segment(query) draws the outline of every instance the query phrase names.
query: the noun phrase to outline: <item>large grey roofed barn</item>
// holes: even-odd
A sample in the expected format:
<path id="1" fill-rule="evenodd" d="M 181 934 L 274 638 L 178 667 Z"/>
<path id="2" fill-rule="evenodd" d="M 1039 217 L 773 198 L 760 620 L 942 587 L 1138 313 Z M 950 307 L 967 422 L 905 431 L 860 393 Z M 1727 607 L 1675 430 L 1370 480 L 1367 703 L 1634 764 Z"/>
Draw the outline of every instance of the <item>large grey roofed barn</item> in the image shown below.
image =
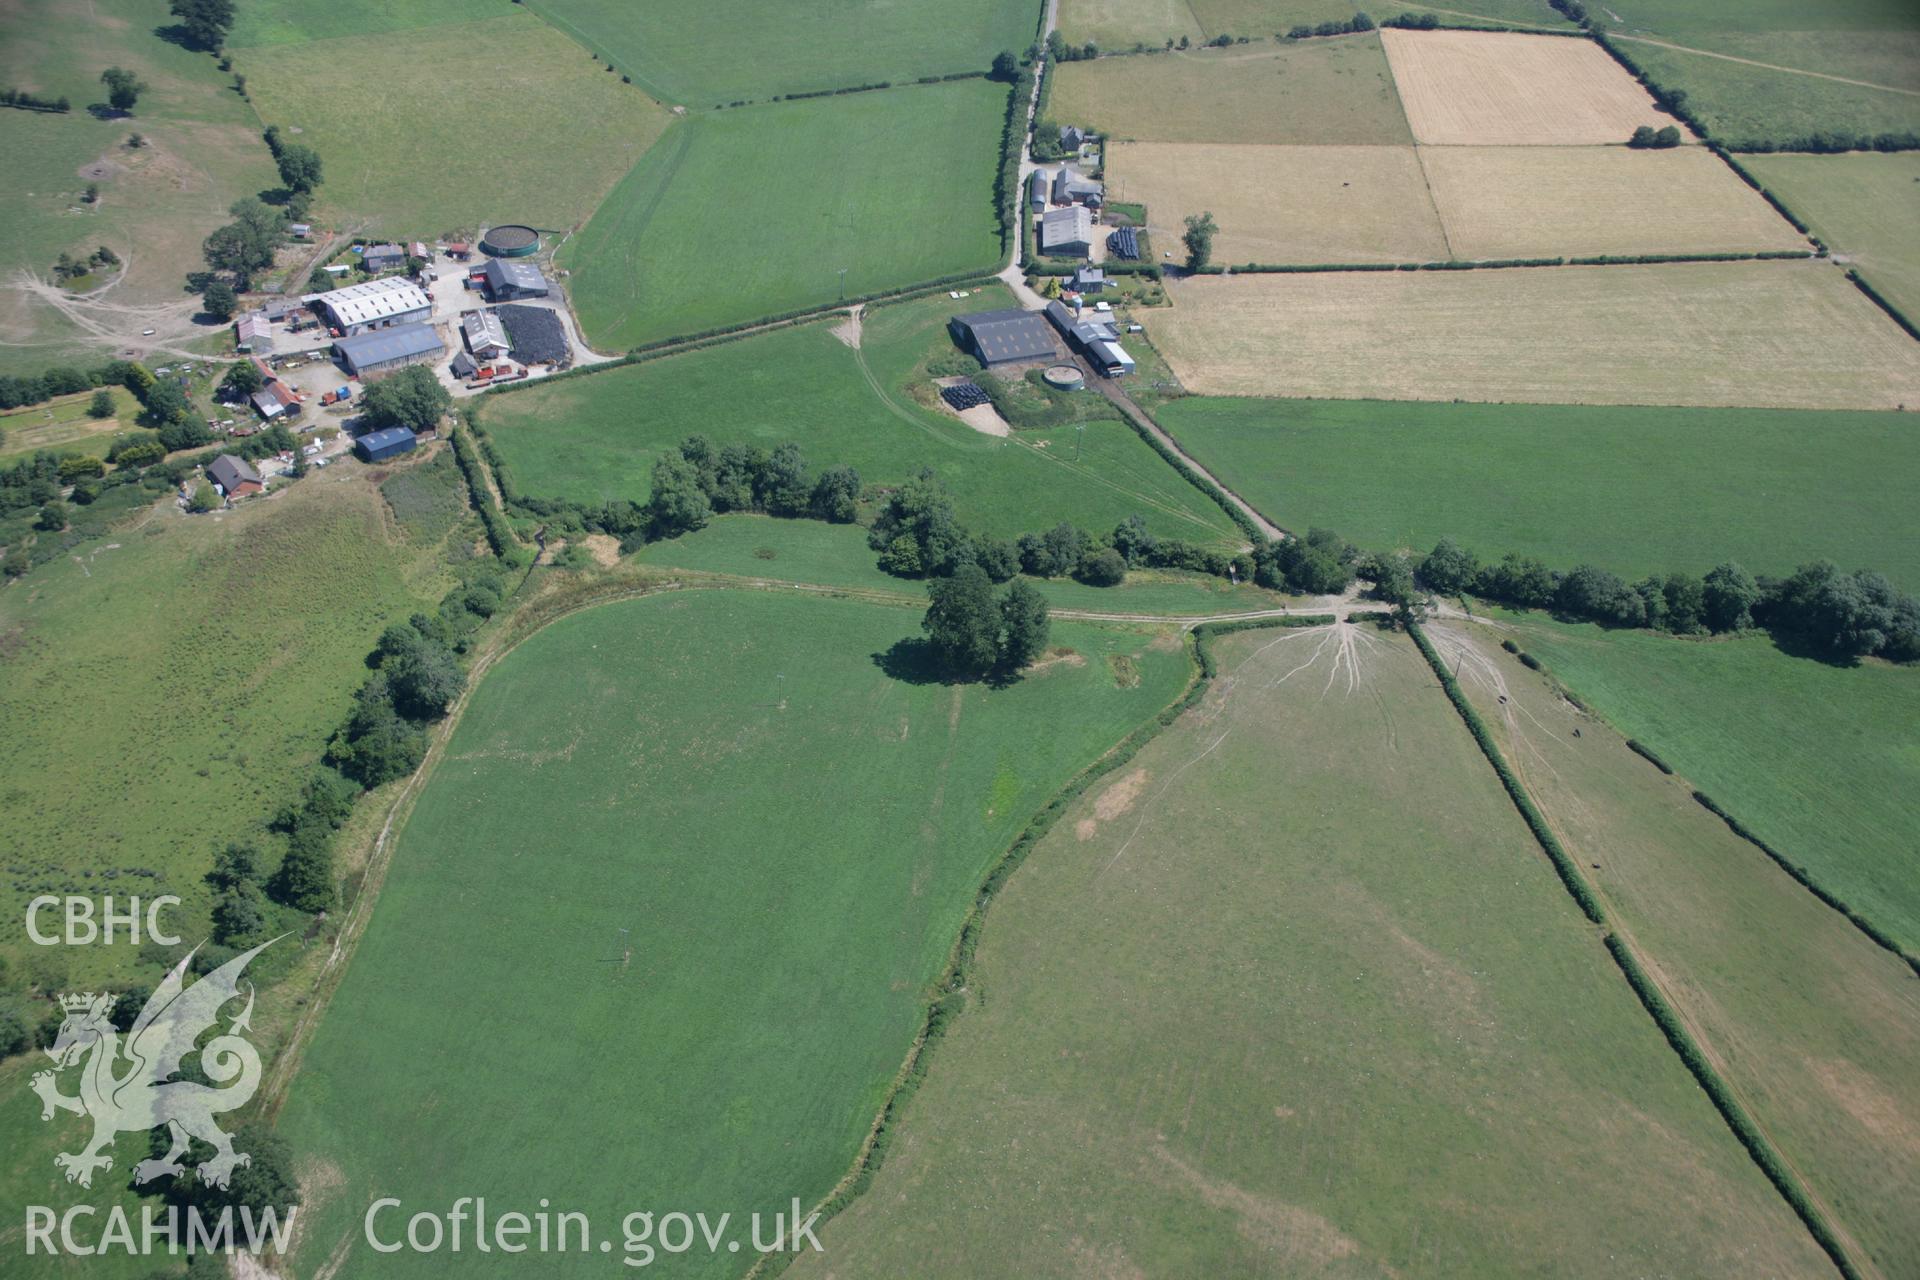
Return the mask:
<path id="1" fill-rule="evenodd" d="M 372 367 L 403 359 L 438 353 L 445 349 L 433 327 L 424 324 L 408 324 L 336 340 L 334 348 L 352 369 Z"/>
<path id="2" fill-rule="evenodd" d="M 491 289 L 498 291 L 509 289 L 516 292 L 546 294 L 551 286 L 537 267 L 531 262 L 519 260 L 490 259 L 484 268 L 486 281 Z"/>
<path id="3" fill-rule="evenodd" d="M 1055 352 L 1055 341 L 1040 313 L 1011 308 L 956 317 L 950 322 L 956 337 L 970 343 L 977 355 L 988 365 L 1012 361 L 1050 358 Z"/>
<path id="4" fill-rule="evenodd" d="M 1054 210 L 1042 215 L 1041 238 L 1042 251 L 1047 252 L 1056 247 L 1068 245 L 1091 246 L 1093 221 L 1085 206 L 1074 207 Z"/>

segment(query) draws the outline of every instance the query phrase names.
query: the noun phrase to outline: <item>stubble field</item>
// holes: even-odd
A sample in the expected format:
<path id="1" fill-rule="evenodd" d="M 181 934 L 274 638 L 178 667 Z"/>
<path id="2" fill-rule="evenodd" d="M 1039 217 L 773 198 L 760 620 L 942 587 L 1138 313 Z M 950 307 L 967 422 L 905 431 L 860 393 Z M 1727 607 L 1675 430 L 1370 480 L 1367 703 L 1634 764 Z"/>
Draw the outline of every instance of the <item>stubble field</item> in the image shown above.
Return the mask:
<path id="1" fill-rule="evenodd" d="M 1206 394 L 1510 402 L 1881 409 L 1920 403 L 1920 348 L 1826 262 L 1771 262 L 1239 277 L 1185 282 L 1170 289 L 1176 306 L 1153 319 L 1151 335 L 1188 390 Z"/>
<path id="2" fill-rule="evenodd" d="M 1420 147 L 1418 155 L 1452 255 L 1463 260 L 1518 257 L 1748 252 L 1811 249 L 1809 242 L 1722 162 L 1702 147 L 1648 152 L 1616 147 L 1458 147 Z"/>
<path id="3" fill-rule="evenodd" d="M 1223 678 L 1205 701 L 1067 811 L 999 896 L 986 920 L 967 1007 L 941 1041 L 872 1188 L 821 1234 L 826 1254 L 801 1260 L 795 1276 L 1386 1275 L 1818 1273 L 1823 1260 L 1666 1045 L 1559 884 L 1408 640 L 1348 628 L 1236 634 L 1221 641 Z"/>
<path id="4" fill-rule="evenodd" d="M 1399 262 L 1445 260 L 1448 248 L 1413 147 L 1391 146 L 1259 146 L 1163 143 L 1111 144 L 1107 172 L 1116 198 L 1147 204 L 1151 224 L 1168 244 L 1177 244 L 1185 217 L 1211 211 L 1220 229 L 1214 243 L 1214 260 L 1227 263 Z"/>
<path id="5" fill-rule="evenodd" d="M 1381 36 L 1416 141 L 1424 145 L 1583 145 L 1624 143 L 1638 125 L 1660 127 L 1673 121 L 1655 109 L 1648 94 L 1598 46 L 1585 39 L 1526 34 L 1385 30 Z"/>

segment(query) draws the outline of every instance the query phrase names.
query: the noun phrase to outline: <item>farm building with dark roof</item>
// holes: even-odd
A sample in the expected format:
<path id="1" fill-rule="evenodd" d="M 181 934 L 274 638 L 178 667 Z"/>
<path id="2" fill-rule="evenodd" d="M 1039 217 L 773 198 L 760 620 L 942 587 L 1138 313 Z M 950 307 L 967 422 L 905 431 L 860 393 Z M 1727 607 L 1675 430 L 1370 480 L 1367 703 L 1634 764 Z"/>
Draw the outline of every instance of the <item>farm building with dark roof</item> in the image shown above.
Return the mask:
<path id="1" fill-rule="evenodd" d="M 1055 340 L 1042 314 L 1013 308 L 953 317 L 948 324 L 955 342 L 989 366 L 1024 361 L 1052 359 L 1056 352 Z"/>
<path id="2" fill-rule="evenodd" d="M 1091 215 L 1084 206 L 1076 206 L 1054 210 L 1042 215 L 1040 239 L 1042 253 L 1054 256 L 1088 257 L 1092 251 L 1093 227 Z"/>
<path id="3" fill-rule="evenodd" d="M 376 331 L 336 340 L 333 345 L 335 354 L 349 374 L 365 378 L 440 356 L 445 348 L 435 330 L 429 325 L 415 323 Z"/>
<path id="4" fill-rule="evenodd" d="M 550 285 L 537 266 L 530 262 L 518 260 L 504 260 L 495 258 L 488 261 L 484 269 L 484 279 L 489 295 L 496 300 L 508 300 L 533 297 L 547 297 L 550 291 Z"/>
<path id="5" fill-rule="evenodd" d="M 205 475 L 229 499 L 242 497 L 261 492 L 264 486 L 261 476 L 248 462 L 236 456 L 222 454 L 206 466 Z"/>

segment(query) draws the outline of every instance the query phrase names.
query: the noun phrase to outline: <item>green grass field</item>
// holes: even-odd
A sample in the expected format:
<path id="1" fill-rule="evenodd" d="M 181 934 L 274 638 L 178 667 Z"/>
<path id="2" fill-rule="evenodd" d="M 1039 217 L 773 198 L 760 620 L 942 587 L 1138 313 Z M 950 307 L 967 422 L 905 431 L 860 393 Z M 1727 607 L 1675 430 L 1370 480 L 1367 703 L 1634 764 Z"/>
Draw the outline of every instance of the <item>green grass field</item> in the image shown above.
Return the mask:
<path id="1" fill-rule="evenodd" d="M 1551 684 L 1499 650 L 1497 631 L 1448 625 L 1429 627 L 1443 660 L 1460 666 L 1461 681 L 1532 796 L 1634 943 L 1760 1124 L 1804 1178 L 1855 1249 L 1890 1277 L 1920 1270 L 1920 1225 L 1909 1211 L 1906 1190 L 1920 1181 L 1920 1151 L 1907 1137 L 1920 1130 L 1920 985 L 1909 970 L 1692 800 L 1685 782 L 1663 775 L 1629 750 L 1618 735 L 1572 707 Z"/>
<path id="2" fill-rule="evenodd" d="M 868 311 L 858 353 L 836 340 L 826 321 L 489 399 L 482 404 L 482 422 L 522 493 L 595 504 L 617 497 L 645 501 L 654 458 L 697 432 L 719 443 L 740 439 L 768 447 L 795 440 L 816 470 L 844 462 L 855 467 L 868 485 L 898 484 L 931 467 L 951 489 L 962 521 L 1004 537 L 1069 520 L 1104 533 L 1129 514 L 1140 513 L 1161 534 L 1214 543 L 1236 543 L 1240 535 L 1221 510 L 1151 451 L 1124 422 L 1089 423 L 1079 441 L 1073 428 L 1021 432 L 1009 440 L 986 436 L 931 407 L 932 389 L 919 372 L 930 353 L 954 351 L 944 325 L 953 313 L 1012 305 L 999 287 L 958 302 L 943 295 Z"/>
<path id="3" fill-rule="evenodd" d="M 879 570 L 861 527 L 742 515 L 718 518 L 702 530 L 674 539 L 650 544 L 636 554 L 637 561 L 648 564 L 808 584 L 819 584 L 892 592 L 918 600 L 923 587 Z M 1029 579 L 1059 609 L 1174 615 L 1212 614 L 1280 607 L 1295 601 L 1251 584 L 1234 585 L 1207 575 L 1136 569 L 1117 587 L 1093 587 L 1067 579 Z"/>
<path id="4" fill-rule="evenodd" d="M 1034 0 L 756 0 L 714 6 L 693 0 L 660 0 L 640 6 L 616 0 L 533 0 L 529 7 L 662 98 L 698 109 L 736 101 L 886 82 L 902 84 L 920 77 L 988 70 L 997 52 L 1023 50 L 1035 40 L 1040 9 Z"/>
<path id="5" fill-rule="evenodd" d="M 573 270 L 572 296 L 587 337 L 599 348 L 612 349 L 760 318 L 969 271 L 990 272 L 999 259 L 998 219 L 991 199 L 1008 88 L 981 80 L 697 115 L 678 121 L 618 186 L 583 231 L 561 251 L 560 262 Z"/>
<path id="6" fill-rule="evenodd" d="M 460 32 L 444 30 L 482 19 L 515 14 L 513 0 L 338 0 L 321 6 L 298 0 L 250 0 L 236 7 L 236 20 L 226 43 L 229 49 L 238 50 L 347 37 L 359 37 L 365 46 L 392 42 L 383 38 L 409 32 L 410 40 L 461 39 Z"/>
<path id="7" fill-rule="evenodd" d="M 1912 728 L 1920 719 L 1920 672 L 1874 663 L 1848 670 L 1785 654 L 1763 635 L 1728 641 L 1686 641 L 1644 632 L 1615 632 L 1525 614 L 1512 619 L 1520 645 L 1538 655 L 1554 675 L 1625 734 L 1647 743 L 1677 770 L 1817 879 L 1822 885 L 1913 950 L 1920 950 L 1920 881 L 1914 874 L 1914 851 L 1920 848 L 1920 814 L 1910 800 L 1920 786 L 1920 752 L 1915 751 Z"/>
<path id="8" fill-rule="evenodd" d="M 8 230 L 0 255 L 0 373 L 34 372 L 58 363 L 96 363 L 113 356 L 115 343 L 92 339 L 84 330 L 15 287 L 10 277 L 20 269 L 49 280 L 53 263 L 62 250 L 82 256 L 104 243 L 130 265 L 110 296 L 114 303 L 144 307 L 181 303 L 184 272 L 200 266 L 200 243 L 226 216 L 230 203 L 278 183 L 252 113 L 211 58 L 159 39 L 152 32 L 168 23 L 166 0 L 44 0 L 25 12 L 8 12 L 0 45 L 0 83 L 72 101 L 69 115 L 0 110 L 0 152 L 7 178 L 0 186 L 0 221 Z M 131 119 L 97 119 L 84 108 L 105 99 L 99 71 L 112 64 L 134 71 L 147 86 Z M 100 200 L 89 206 L 81 197 L 90 181 L 100 187 Z M 150 143 L 137 151 L 124 145 L 135 131 Z M 97 165 L 98 177 L 83 176 L 80 170 Z"/>
<path id="9" fill-rule="evenodd" d="M 1920 311 L 1920 158 L 1913 153 L 1858 153 L 1843 155 L 1757 155 L 1741 157 L 1742 163 L 1805 221 L 1838 254 L 1845 255 L 1876 288 L 1911 315 Z"/>
<path id="10" fill-rule="evenodd" d="M 1823 1260 L 1672 1053 L 1541 856 L 1425 665 L 1404 638 L 1325 630 L 1243 633 L 1221 641 L 1224 678 L 1209 699 L 1066 812 L 997 899 L 985 922 L 967 1007 L 937 1047 L 873 1187 L 822 1234 L 825 1255 L 803 1259 L 792 1276 L 1231 1276 L 1818 1274 Z"/>
<path id="11" fill-rule="evenodd" d="M 1222 34 L 1259 40 L 1282 35 L 1296 25 L 1348 20 L 1365 8 L 1378 20 L 1406 10 L 1424 11 L 1434 7 L 1417 3 L 1371 8 L 1344 0 L 1060 0 L 1059 27 L 1074 45 L 1092 41 L 1107 50 L 1124 50 L 1140 42 L 1153 47 L 1184 36 L 1195 44 L 1211 40 Z M 1476 19 L 1546 26 L 1566 25 L 1544 0 L 1451 0 L 1441 12 L 1448 23 L 1470 25 Z"/>
<path id="12" fill-rule="evenodd" d="M 1920 528 L 1912 516 L 1909 479 L 1920 466 L 1920 436 L 1906 414 L 1876 413 L 1190 398 L 1156 410 L 1162 425 L 1227 485 L 1286 528 L 1331 525 L 1364 545 L 1428 547 L 1448 535 L 1492 559 L 1511 549 L 1565 568 L 1586 559 L 1627 576 L 1676 569 L 1700 572 L 1731 556 L 1757 572 L 1783 573 L 1818 555 L 1879 570 L 1910 590 L 1920 587 Z"/>
<path id="13" fill-rule="evenodd" d="M 507 220 L 563 229 L 584 222 L 668 126 L 669 114 L 640 91 L 594 65 L 572 41 L 524 11 L 429 30 L 432 40 L 447 42 L 428 75 L 413 39 L 348 35 L 242 50 L 235 59 L 261 115 L 320 152 L 326 167 L 321 213 L 343 226 L 371 230 L 400 239 L 425 238 Z"/>
<path id="14" fill-rule="evenodd" d="M 1055 120 L 1083 124 L 1119 140 L 1139 141 L 1289 144 L 1411 144 L 1412 138 L 1378 35 L 1344 39 L 1185 52 L 1162 56 L 1063 63 L 1051 80 L 1048 115 Z"/>
<path id="15" fill-rule="evenodd" d="M 1176 697 L 1189 675 L 1186 654 L 1141 632 L 1056 626 L 1052 643 L 1075 651 L 1005 690 L 904 683 L 885 674 L 876 658 L 918 631 L 918 611 L 774 593 L 702 591 L 599 607 L 555 622 L 502 660 L 479 688 L 402 836 L 374 921 L 310 1049 L 280 1129 L 315 1167 L 344 1180 L 316 1213 L 300 1261 L 310 1271 L 347 1238 L 352 1275 L 475 1274 L 473 1255 L 378 1258 L 361 1242 L 361 1219 L 376 1194 L 437 1203 L 477 1190 L 532 1206 L 538 1197 L 592 1213 L 603 1235 L 635 1207 L 744 1213 L 818 1198 L 844 1174 L 920 1024 L 922 1003 L 984 874 L 1036 809 L 1072 774 Z M 667 1274 L 738 1274 L 739 1258 L 661 1259 Z M 606 1259 L 543 1256 L 540 1274 L 605 1274 Z M 529 1063 L 565 1071 L 567 1082 L 529 1107 Z M 631 962 L 621 963 L 620 929 L 630 929 Z"/>
<path id="16" fill-rule="evenodd" d="M 1630 0 L 1607 8 L 1618 19 L 1607 24 L 1631 39 L 1622 47 L 1661 84 L 1688 92 L 1690 106 L 1722 138 L 1791 138 L 1826 130 L 1871 133 L 1920 129 L 1920 11 L 1902 0 L 1835 0 L 1817 5 L 1791 0 L 1729 5 L 1712 0 Z"/>
<path id="17" fill-rule="evenodd" d="M 140 405 L 122 386 L 109 387 L 115 406 L 115 415 L 100 420 L 87 413 L 93 392 L 60 397 L 46 403 L 0 413 L 0 459 L 11 459 L 43 450 L 91 452 L 103 457 L 114 434 L 134 428 Z"/>
<path id="18" fill-rule="evenodd" d="M 17 965 L 31 953 L 23 931 L 24 903 L 39 893 L 89 892 L 106 881 L 123 891 L 180 895 L 181 935 L 198 940 L 205 934 L 211 892 L 200 879 L 227 840 L 257 835 L 273 812 L 288 800 L 350 704 L 368 650 L 383 628 L 439 595 L 432 545 L 389 529 L 377 491 L 350 468 L 316 473 L 273 500 L 189 521 L 168 504 L 131 529 L 37 570 L 27 582 L 0 592 L 0 645 L 8 675 L 0 685 L 0 778 L 9 818 L 1 835 L 0 952 Z M 62 948 L 53 953 L 78 984 L 123 979 L 133 966 L 132 948 Z"/>

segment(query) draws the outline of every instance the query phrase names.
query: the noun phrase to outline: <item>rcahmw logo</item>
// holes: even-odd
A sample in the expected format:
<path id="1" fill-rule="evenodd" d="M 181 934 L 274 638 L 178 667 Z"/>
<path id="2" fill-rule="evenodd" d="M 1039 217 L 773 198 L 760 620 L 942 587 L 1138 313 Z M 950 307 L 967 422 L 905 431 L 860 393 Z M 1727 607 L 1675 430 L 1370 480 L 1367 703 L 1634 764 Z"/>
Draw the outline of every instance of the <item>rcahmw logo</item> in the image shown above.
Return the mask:
<path id="1" fill-rule="evenodd" d="M 227 1189 L 235 1169 L 252 1162 L 215 1120 L 252 1100 L 263 1074 L 259 1054 L 247 1040 L 256 992 L 247 982 L 245 1007 L 203 1046 L 197 1043 L 204 1032 L 217 1028 L 223 1008 L 241 996 L 241 978 L 248 964 L 276 938 L 242 953 L 189 986 L 185 980 L 192 952 L 174 966 L 135 1018 L 123 1041 L 111 1019 L 112 993 L 65 995 L 59 1000 L 66 1016 L 47 1054 L 56 1066 L 34 1073 L 29 1085 L 41 1099 L 43 1121 L 65 1111 L 93 1121 L 92 1137 L 77 1151 L 57 1153 L 53 1161 L 70 1183 L 90 1188 L 96 1173 L 114 1167 L 109 1151 L 120 1133 L 142 1133 L 165 1126 L 170 1142 L 165 1156 L 140 1160 L 132 1167 L 135 1187 L 187 1171 L 182 1161 L 193 1138 L 213 1147 L 215 1153 L 196 1167 L 199 1180 L 210 1187 Z M 59 1215 L 45 1205 L 27 1207 L 27 1252 L 149 1251 L 162 1235 L 173 1249 L 184 1241 L 223 1239 L 226 1247 L 253 1248 L 291 1228 L 294 1210 L 289 1209 L 283 1224 L 272 1211 L 239 1210 L 244 1242 L 233 1237 L 233 1210 L 227 1207 L 211 1225 L 193 1209 L 144 1212 L 140 1237 L 118 1205 L 105 1215 L 105 1230 L 97 1243 L 89 1247 L 75 1235 L 81 1220 L 99 1215 L 95 1207 L 82 1205 Z M 186 1057 L 197 1052 L 200 1074 L 212 1083 L 176 1078 Z M 61 1093 L 59 1074 L 78 1066 L 77 1094 Z"/>

